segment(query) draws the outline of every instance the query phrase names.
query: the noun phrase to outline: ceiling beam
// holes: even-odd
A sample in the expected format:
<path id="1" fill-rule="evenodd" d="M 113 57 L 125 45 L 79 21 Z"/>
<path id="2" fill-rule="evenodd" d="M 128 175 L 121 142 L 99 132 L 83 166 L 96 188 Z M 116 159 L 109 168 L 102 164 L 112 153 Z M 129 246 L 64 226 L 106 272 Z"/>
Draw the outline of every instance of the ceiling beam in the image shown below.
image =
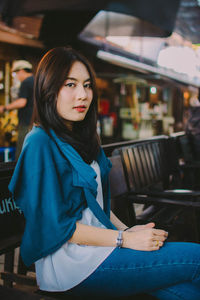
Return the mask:
<path id="1" fill-rule="evenodd" d="M 128 69 L 135 70 L 148 74 L 149 73 L 157 74 L 163 77 L 164 78 L 169 78 L 185 84 L 190 85 L 197 87 L 200 87 L 200 79 L 196 77 L 194 78 L 189 77 L 185 74 L 183 74 L 177 73 L 169 69 L 164 68 L 157 66 L 152 66 L 135 60 L 111 53 L 101 50 L 100 49 L 97 53 L 97 58 L 101 59 L 103 60 L 114 64 Z"/>
<path id="2" fill-rule="evenodd" d="M 41 48 L 41 49 L 45 47 L 42 41 L 27 38 L 17 33 L 13 32 L 9 32 L 2 29 L 0 24 L 0 42 L 2 42 L 19 45 L 24 46 L 39 48 Z"/>

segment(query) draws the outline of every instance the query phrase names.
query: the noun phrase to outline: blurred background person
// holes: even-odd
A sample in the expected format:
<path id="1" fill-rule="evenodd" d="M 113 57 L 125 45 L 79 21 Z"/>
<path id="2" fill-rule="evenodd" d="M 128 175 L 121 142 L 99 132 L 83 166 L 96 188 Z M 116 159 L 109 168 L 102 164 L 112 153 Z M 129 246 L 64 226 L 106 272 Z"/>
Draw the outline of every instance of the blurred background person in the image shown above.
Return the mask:
<path id="1" fill-rule="evenodd" d="M 30 62 L 23 60 L 17 60 L 13 62 L 12 71 L 14 77 L 15 75 L 21 83 L 19 90 L 18 98 L 13 102 L 6 105 L 0 105 L 0 113 L 4 113 L 2 112 L 18 109 L 18 138 L 17 142 L 15 158 L 17 159 L 21 151 L 22 146 L 24 138 L 28 131 L 31 123 L 33 110 L 33 93 L 34 79 L 32 71 L 32 65 Z"/>

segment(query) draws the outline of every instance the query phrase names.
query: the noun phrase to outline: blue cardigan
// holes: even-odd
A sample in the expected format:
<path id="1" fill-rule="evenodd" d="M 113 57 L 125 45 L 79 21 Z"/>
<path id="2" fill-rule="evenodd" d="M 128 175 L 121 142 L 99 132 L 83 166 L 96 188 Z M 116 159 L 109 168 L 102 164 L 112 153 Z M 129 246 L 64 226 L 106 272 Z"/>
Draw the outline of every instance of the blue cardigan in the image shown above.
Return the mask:
<path id="1" fill-rule="evenodd" d="M 28 134 L 24 142 L 23 149 L 17 163 L 13 176 L 9 185 L 9 189 L 12 193 L 15 199 L 17 205 L 23 212 L 26 220 L 26 224 L 21 246 L 21 255 L 24 263 L 28 266 L 41 258 L 53 253 L 71 238 L 76 228 L 76 223 L 82 216 L 82 212 L 84 208 L 89 207 L 102 224 L 111 229 L 116 229 L 109 219 L 110 215 L 110 195 L 108 179 L 108 174 L 111 167 L 111 163 L 106 157 L 101 148 L 97 160 L 100 166 L 104 200 L 104 212 L 96 201 L 97 189 L 96 174 L 90 165 L 86 164 L 74 148 L 56 136 L 53 130 L 51 130 L 51 138 L 41 127 L 33 127 L 32 131 Z"/>

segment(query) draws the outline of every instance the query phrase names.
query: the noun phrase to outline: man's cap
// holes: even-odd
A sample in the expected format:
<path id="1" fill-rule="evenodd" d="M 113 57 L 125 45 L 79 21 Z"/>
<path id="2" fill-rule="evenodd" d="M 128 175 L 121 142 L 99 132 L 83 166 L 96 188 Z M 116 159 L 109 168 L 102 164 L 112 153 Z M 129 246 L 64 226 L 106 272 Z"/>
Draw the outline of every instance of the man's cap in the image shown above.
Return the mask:
<path id="1" fill-rule="evenodd" d="M 12 72 L 14 72 L 24 69 L 30 69 L 31 71 L 32 67 L 32 64 L 25 60 L 17 60 L 13 62 L 12 68 Z"/>

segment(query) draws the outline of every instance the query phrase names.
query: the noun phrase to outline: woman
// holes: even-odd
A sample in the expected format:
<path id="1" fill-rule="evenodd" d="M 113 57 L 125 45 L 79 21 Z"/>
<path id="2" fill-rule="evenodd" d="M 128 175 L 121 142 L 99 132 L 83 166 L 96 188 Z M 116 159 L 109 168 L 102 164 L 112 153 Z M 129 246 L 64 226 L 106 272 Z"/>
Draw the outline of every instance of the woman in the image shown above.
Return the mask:
<path id="1" fill-rule="evenodd" d="M 36 124 L 27 136 L 19 159 L 9 187 L 26 218 L 26 225 L 21 247 L 21 254 L 26 266 L 35 263 L 37 281 L 41 290 L 46 291 L 93 297 L 106 297 L 127 296 L 142 292 L 146 292 L 162 299 L 200 299 L 200 248 L 198 244 L 186 243 L 165 243 L 167 236 L 167 232 L 154 228 L 155 224 L 151 223 L 143 226 L 135 226 L 127 230 L 126 226 L 110 212 L 108 174 L 111 166 L 99 144 L 99 140 L 96 132 L 97 110 L 97 94 L 94 73 L 89 63 L 81 54 L 70 48 L 59 47 L 51 50 L 43 57 L 38 67 L 35 80 Z"/>

